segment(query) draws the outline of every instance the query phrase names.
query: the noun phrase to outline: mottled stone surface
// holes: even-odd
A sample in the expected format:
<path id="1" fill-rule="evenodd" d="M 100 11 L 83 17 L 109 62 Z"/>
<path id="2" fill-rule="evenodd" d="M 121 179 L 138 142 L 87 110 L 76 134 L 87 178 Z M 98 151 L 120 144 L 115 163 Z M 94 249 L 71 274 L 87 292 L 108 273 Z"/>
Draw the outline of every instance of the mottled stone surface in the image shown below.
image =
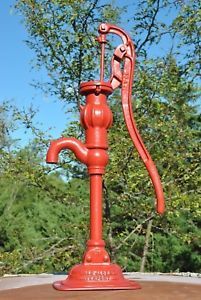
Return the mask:
<path id="1" fill-rule="evenodd" d="M 50 284 L 46 285 L 42 285 L 32 286 L 22 288 L 6 290 L 0 291 L 0 300 L 56 300 L 73 300 L 77 299 L 82 300 L 114 300 L 171 300 L 201 300 L 201 285 L 197 284 L 177 283 L 170 282 L 144 281 L 140 281 L 142 288 L 141 290 L 131 290 L 127 291 L 123 290 L 109 291 L 80 291 L 74 292 L 70 291 L 66 292 L 61 292 L 54 290 Z"/>
<path id="2" fill-rule="evenodd" d="M 66 278 L 65 274 L 60 275 L 46 274 L 21 275 L 15 276 L 8 275 L 0 278 L 0 300 L 43 300 L 59 300 L 63 299 L 96 300 L 102 299 L 107 300 L 122 300 L 126 299 L 131 300 L 185 300 L 185 299 L 192 300 L 201 300 L 201 274 L 189 273 L 176 273 L 172 274 L 150 273 L 136 273 L 124 273 L 124 276 L 129 279 L 134 280 L 140 283 L 143 289 L 139 290 L 93 291 L 61 292 L 57 291 L 52 288 L 52 283 L 58 280 L 62 280 Z"/>

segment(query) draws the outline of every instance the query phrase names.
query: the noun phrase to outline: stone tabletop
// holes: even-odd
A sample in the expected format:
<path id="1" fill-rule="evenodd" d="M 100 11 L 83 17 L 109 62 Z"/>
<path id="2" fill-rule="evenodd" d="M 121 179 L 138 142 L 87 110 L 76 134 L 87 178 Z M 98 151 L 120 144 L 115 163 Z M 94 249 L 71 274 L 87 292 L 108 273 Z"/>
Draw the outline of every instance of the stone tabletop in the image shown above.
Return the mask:
<path id="1" fill-rule="evenodd" d="M 0 291 L 5 290 L 37 285 L 51 284 L 55 281 L 65 279 L 67 275 L 63 274 L 59 275 L 51 274 L 23 274 L 19 275 L 5 275 L 4 277 L 0 277 Z M 143 273 L 134 272 L 130 273 L 124 273 L 126 278 L 135 280 L 140 281 L 164 282 L 181 283 L 201 285 L 201 274 L 195 273 L 173 273 L 169 274 L 159 273 Z"/>

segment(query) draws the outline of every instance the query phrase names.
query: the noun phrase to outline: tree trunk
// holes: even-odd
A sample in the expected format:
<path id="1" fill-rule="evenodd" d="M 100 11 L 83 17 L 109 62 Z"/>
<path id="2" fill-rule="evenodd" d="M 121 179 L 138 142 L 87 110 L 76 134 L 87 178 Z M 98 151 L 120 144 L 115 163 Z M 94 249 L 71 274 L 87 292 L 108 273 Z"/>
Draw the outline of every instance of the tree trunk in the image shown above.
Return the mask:
<path id="1" fill-rule="evenodd" d="M 140 268 L 140 272 L 144 272 L 146 261 L 147 256 L 149 247 L 149 243 L 151 232 L 152 227 L 153 219 L 150 219 L 148 222 L 147 230 L 145 238 L 145 242 L 144 246 L 142 259 Z"/>

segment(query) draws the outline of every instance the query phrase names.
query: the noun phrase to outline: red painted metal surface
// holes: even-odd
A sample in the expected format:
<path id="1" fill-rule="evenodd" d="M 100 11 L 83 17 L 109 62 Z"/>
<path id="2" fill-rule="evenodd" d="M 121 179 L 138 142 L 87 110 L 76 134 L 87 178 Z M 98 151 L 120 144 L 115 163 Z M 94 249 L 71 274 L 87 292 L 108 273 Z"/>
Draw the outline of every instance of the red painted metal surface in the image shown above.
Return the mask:
<path id="1" fill-rule="evenodd" d="M 164 212 L 164 200 L 162 187 L 157 170 L 140 136 L 136 126 L 132 111 L 131 98 L 135 56 L 134 47 L 132 42 L 128 35 L 121 29 L 111 24 L 100 24 L 98 41 L 101 45 L 101 50 L 100 81 L 91 81 L 80 84 L 80 94 L 86 96 L 86 105 L 81 108 L 80 117 L 81 123 L 85 130 L 85 144 L 74 138 L 61 138 L 51 142 L 47 155 L 46 161 L 49 163 L 57 163 L 59 153 L 64 149 L 69 149 L 73 151 L 78 160 L 87 165 L 88 171 L 90 178 L 90 236 L 82 263 L 73 267 L 70 271 L 69 275 L 66 280 L 56 282 L 52 285 L 59 290 L 88 290 L 111 289 L 136 289 L 140 288 L 139 283 L 125 279 L 119 266 L 110 262 L 110 258 L 105 248 L 105 243 L 102 238 L 102 176 L 105 172 L 105 168 L 108 163 L 108 146 L 107 131 L 112 124 L 112 113 L 107 103 L 107 97 L 113 93 L 114 89 L 121 85 L 122 93 L 122 105 L 124 117 L 131 138 L 150 175 L 155 191 L 157 203 L 157 210 L 160 214 Z M 104 57 L 106 37 L 108 33 L 116 34 L 121 37 L 123 44 L 117 47 L 112 58 L 112 74 L 109 82 L 104 82 Z M 123 71 L 120 65 L 123 62 L 124 64 Z"/>

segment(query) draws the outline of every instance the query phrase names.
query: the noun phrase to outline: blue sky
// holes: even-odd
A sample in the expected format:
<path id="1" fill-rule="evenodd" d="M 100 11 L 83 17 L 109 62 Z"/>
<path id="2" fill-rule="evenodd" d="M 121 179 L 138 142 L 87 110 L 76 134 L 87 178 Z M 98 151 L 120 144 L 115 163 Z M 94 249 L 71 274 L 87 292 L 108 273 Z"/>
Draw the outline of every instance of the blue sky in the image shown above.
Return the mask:
<path id="1" fill-rule="evenodd" d="M 33 70 L 30 60 L 34 58 L 34 54 L 24 42 L 27 38 L 27 34 L 20 17 L 13 11 L 12 6 L 15 1 L 13 0 L 8 0 L 0 2 L 0 38 L 1 42 L 0 53 L 0 103 L 6 100 L 12 100 L 19 108 L 28 107 L 32 102 L 35 107 L 39 109 L 35 121 L 42 123 L 41 128 L 45 129 L 45 130 L 52 126 L 56 128 L 51 129 L 52 136 L 59 137 L 67 122 L 62 103 L 55 98 L 47 96 L 41 91 L 31 86 L 31 82 L 35 79 L 45 82 L 46 80 L 46 76 L 45 72 Z M 22 138 L 21 144 L 25 144 L 28 140 L 29 136 L 24 134 L 24 129 L 19 127 L 14 136 Z"/>

